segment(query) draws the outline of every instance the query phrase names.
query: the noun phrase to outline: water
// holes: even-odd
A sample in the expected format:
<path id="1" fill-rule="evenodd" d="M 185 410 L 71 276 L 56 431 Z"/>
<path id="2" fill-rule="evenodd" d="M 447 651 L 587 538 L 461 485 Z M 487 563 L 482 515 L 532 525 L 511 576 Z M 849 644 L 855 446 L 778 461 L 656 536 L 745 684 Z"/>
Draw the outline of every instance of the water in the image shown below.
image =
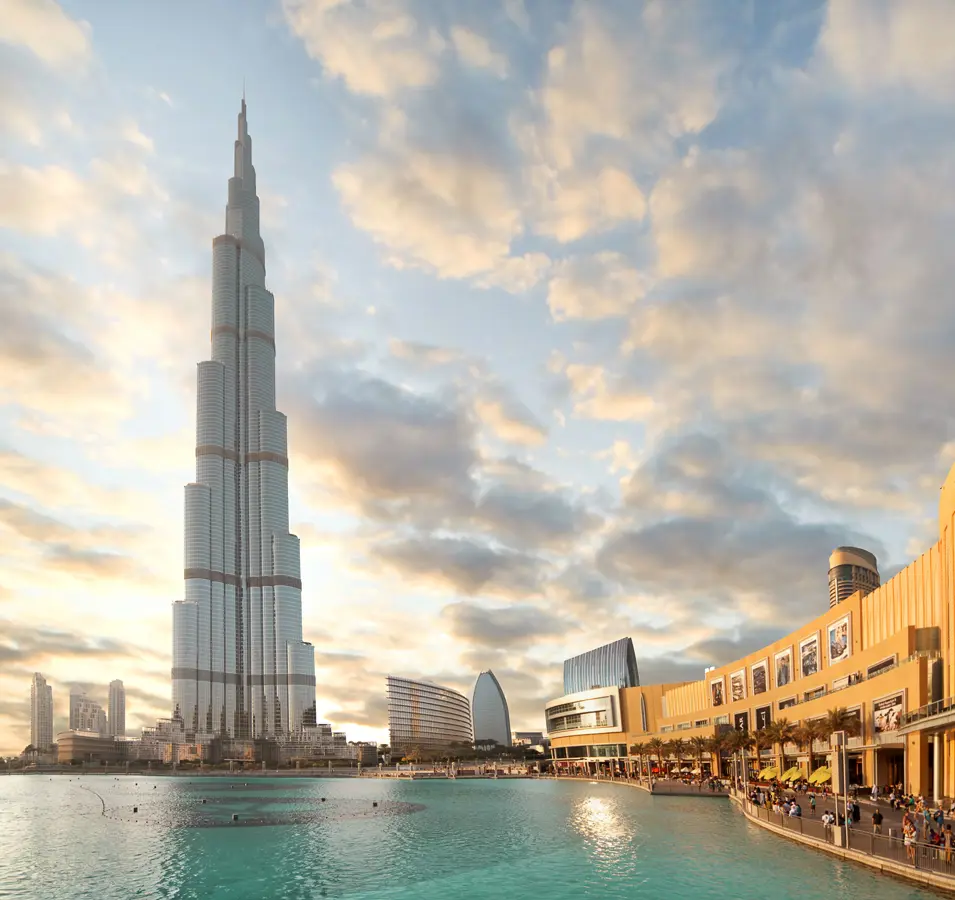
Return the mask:
<path id="1" fill-rule="evenodd" d="M 41 900 L 160 898 L 299 900 L 324 897 L 500 900 L 541 896 L 553 900 L 582 897 L 717 900 L 819 900 L 823 898 L 905 900 L 939 896 L 790 843 L 747 824 L 725 799 L 656 797 L 622 786 L 541 780 L 432 782 L 379 780 L 241 779 L 38 775 L 0 777 L 0 896 Z"/>

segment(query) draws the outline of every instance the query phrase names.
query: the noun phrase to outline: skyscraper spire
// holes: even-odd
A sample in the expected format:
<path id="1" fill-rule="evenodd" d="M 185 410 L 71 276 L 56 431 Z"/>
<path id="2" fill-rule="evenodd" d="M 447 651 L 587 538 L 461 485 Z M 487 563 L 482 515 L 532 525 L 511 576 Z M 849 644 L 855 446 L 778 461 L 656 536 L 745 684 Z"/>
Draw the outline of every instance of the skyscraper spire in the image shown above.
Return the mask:
<path id="1" fill-rule="evenodd" d="M 259 229 L 259 201 L 243 95 L 234 150 L 234 174 L 228 184 L 225 233 L 213 239 L 212 322 L 212 359 L 198 364 L 196 481 L 185 488 L 185 599 L 173 604 L 173 716 L 181 720 L 186 733 L 199 739 L 222 733 L 242 738 L 287 734 L 315 721 L 314 648 L 302 640 L 301 580 L 298 538 L 288 532 L 288 471 L 286 418 L 275 407 L 274 296 L 265 288 L 265 252 Z"/>

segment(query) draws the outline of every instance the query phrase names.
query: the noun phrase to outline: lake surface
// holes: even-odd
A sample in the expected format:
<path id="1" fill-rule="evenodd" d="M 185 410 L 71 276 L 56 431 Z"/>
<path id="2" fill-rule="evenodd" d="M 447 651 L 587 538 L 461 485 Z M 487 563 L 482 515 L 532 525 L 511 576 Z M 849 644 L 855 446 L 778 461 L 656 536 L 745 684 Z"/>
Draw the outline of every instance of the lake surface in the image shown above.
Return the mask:
<path id="1" fill-rule="evenodd" d="M 503 900 L 510 898 L 649 898 L 671 900 L 820 900 L 824 898 L 906 900 L 939 896 L 793 844 L 750 826 L 726 799 L 654 797 L 624 786 L 543 780 L 427 782 L 387 780 L 177 777 L 32 775 L 0 777 L 0 896 L 41 900 L 160 898 L 295 900 L 326 897 Z"/>

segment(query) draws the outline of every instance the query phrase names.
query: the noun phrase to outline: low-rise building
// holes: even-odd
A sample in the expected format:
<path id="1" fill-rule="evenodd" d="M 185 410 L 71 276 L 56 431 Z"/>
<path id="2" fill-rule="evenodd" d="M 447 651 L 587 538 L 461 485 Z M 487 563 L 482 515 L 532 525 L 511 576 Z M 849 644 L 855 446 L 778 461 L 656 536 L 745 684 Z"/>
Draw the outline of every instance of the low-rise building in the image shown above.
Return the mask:
<path id="1" fill-rule="evenodd" d="M 658 742 L 677 743 L 679 768 L 717 770 L 720 759 L 690 744 L 693 738 L 713 738 L 731 730 L 762 732 L 776 722 L 791 725 L 814 723 L 820 735 L 815 741 L 793 739 L 772 745 L 764 739 L 757 755 L 755 748 L 748 754 L 748 773 L 773 765 L 795 766 L 804 772 L 825 762 L 831 753 L 826 736 L 839 712 L 847 732 L 848 782 L 866 786 L 903 783 L 904 788 L 937 800 L 955 794 L 955 466 L 941 489 L 938 541 L 910 565 L 881 586 L 867 585 L 765 647 L 707 671 L 702 679 L 685 683 L 624 687 L 613 684 L 570 693 L 546 703 L 545 716 L 554 766 L 565 770 L 632 769 L 639 757 L 657 767 L 663 752 Z"/>
<path id="2" fill-rule="evenodd" d="M 68 731 L 57 734 L 57 760 L 59 764 L 90 763 L 110 764 L 123 761 L 123 747 L 110 736 L 92 732 Z"/>

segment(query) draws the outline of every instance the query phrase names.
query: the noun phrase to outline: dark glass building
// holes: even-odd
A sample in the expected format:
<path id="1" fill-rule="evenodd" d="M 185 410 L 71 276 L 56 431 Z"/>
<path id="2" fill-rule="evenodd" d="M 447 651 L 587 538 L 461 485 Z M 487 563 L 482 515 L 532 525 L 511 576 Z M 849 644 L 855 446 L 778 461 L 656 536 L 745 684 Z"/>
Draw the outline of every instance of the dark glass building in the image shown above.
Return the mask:
<path id="1" fill-rule="evenodd" d="M 564 664 L 564 694 L 570 694 L 602 687 L 636 687 L 640 685 L 637 663 L 631 638 L 626 637 L 566 660 Z"/>
<path id="2" fill-rule="evenodd" d="M 502 746 L 512 746 L 509 713 L 506 699 L 500 684 L 491 670 L 480 672 L 474 687 L 471 703 L 474 741 L 479 743 L 493 740 Z"/>

